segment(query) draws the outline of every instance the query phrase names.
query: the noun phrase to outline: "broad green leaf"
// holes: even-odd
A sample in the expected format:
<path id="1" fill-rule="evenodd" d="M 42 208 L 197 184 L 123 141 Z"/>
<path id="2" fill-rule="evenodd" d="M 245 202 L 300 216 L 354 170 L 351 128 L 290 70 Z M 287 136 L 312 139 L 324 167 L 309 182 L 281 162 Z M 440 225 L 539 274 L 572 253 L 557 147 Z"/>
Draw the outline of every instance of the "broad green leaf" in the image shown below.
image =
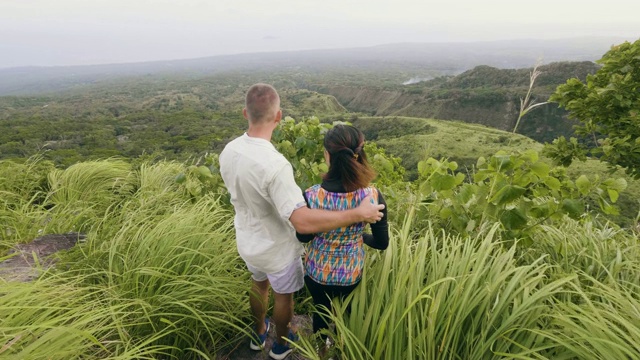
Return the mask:
<path id="1" fill-rule="evenodd" d="M 421 175 L 422 174 L 427 170 L 427 163 L 425 161 L 422 161 L 418 162 L 418 171 Z M 376 154 L 376 158 L 377 157 L 380 155 Z"/>
<path id="2" fill-rule="evenodd" d="M 610 199 L 612 203 L 616 203 L 618 199 L 619 195 L 619 192 L 613 189 L 609 188 L 610 189 L 607 189 L 608 194 Z"/>
<path id="3" fill-rule="evenodd" d="M 520 229 L 526 226 L 527 222 L 527 218 L 519 209 L 515 208 L 514 209 L 508 210 L 502 213 L 500 217 L 500 221 L 507 230 L 513 230 Z"/>
<path id="4" fill-rule="evenodd" d="M 453 212 L 452 211 L 450 207 L 445 207 L 440 210 L 439 214 L 442 219 L 446 219 L 450 218 Z"/>
<path id="5" fill-rule="evenodd" d="M 571 218 L 576 219 L 577 219 L 583 214 L 584 210 L 584 206 L 582 202 L 578 200 L 574 199 L 564 199 L 562 203 L 562 210 L 566 212 Z"/>
<path id="6" fill-rule="evenodd" d="M 514 166 L 509 155 L 495 155 L 492 159 L 492 164 L 496 170 L 505 171 L 510 169 Z"/>
<path id="7" fill-rule="evenodd" d="M 502 205 L 513 201 L 521 196 L 526 190 L 525 188 L 519 186 L 511 185 L 506 185 L 499 190 L 493 197 L 490 201 L 491 202 L 497 205 Z"/>
<path id="8" fill-rule="evenodd" d="M 538 152 L 534 150 L 526 150 L 526 151 L 522 153 L 521 158 L 528 160 L 533 163 L 535 163 L 538 161 L 539 157 Z"/>
<path id="9" fill-rule="evenodd" d="M 430 182 L 433 187 L 436 191 L 446 190 L 450 190 L 456 186 L 456 178 L 452 175 L 446 174 L 434 173 L 432 177 Z"/>
<path id="10" fill-rule="evenodd" d="M 428 181 L 425 181 L 421 182 L 418 189 L 421 194 L 425 195 L 429 194 L 433 191 L 431 186 L 429 182 Z"/>
<path id="11" fill-rule="evenodd" d="M 490 177 L 490 174 L 487 170 L 483 171 L 482 170 L 477 172 L 474 175 L 474 182 L 479 183 L 485 180 Z"/>
<path id="12" fill-rule="evenodd" d="M 544 218 L 550 215 L 552 211 L 552 209 L 549 202 L 546 202 L 539 205 L 535 206 L 532 207 L 529 212 L 530 215 L 535 218 Z"/>
<path id="13" fill-rule="evenodd" d="M 546 163 L 540 162 L 536 162 L 532 164 L 531 165 L 531 169 L 533 173 L 534 173 L 541 178 L 545 178 L 549 175 L 550 167 Z"/>
<path id="14" fill-rule="evenodd" d="M 198 167 L 198 175 L 204 177 L 209 178 L 213 177 L 213 176 L 209 168 L 203 165 Z"/>
<path id="15" fill-rule="evenodd" d="M 617 208 L 616 208 L 612 205 L 611 205 L 608 204 L 603 207 L 603 211 L 605 214 L 612 215 L 619 215 L 619 212 Z"/>
<path id="16" fill-rule="evenodd" d="M 298 137 L 295 141 L 295 147 L 299 149 L 301 149 L 305 148 L 307 142 L 305 137 Z"/>
<path id="17" fill-rule="evenodd" d="M 621 191 L 625 190 L 627 187 L 627 183 L 625 179 L 621 178 L 616 179 L 610 178 L 603 181 L 603 186 L 604 184 L 607 188 L 615 190 L 620 192 Z"/>
<path id="18" fill-rule="evenodd" d="M 475 188 L 470 184 L 466 184 L 462 185 L 458 193 L 458 198 L 462 204 L 467 202 L 472 198 L 475 193 Z"/>
<path id="19" fill-rule="evenodd" d="M 179 173 L 175 178 L 176 183 L 180 184 L 186 181 L 186 175 L 183 173 Z"/>
<path id="20" fill-rule="evenodd" d="M 582 175 L 576 180 L 575 184 L 582 195 L 587 195 L 589 192 L 591 187 L 591 183 L 587 177 L 588 176 Z"/>
<path id="21" fill-rule="evenodd" d="M 561 183 L 557 178 L 553 177 L 550 176 L 550 177 L 545 178 L 544 182 L 550 189 L 555 190 L 559 190 L 561 187 Z"/>
<path id="22" fill-rule="evenodd" d="M 532 174 L 527 172 L 528 173 L 523 174 L 519 177 L 514 177 L 514 184 L 523 187 L 525 187 L 535 180 L 533 175 Z"/>

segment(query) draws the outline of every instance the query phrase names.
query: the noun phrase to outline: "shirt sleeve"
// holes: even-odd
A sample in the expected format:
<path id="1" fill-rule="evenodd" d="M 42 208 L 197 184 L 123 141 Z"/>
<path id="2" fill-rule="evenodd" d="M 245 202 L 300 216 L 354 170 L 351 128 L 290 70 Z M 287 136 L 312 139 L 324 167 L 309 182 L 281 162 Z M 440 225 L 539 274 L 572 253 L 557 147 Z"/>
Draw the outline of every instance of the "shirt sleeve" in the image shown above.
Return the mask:
<path id="1" fill-rule="evenodd" d="M 288 221 L 293 211 L 307 205 L 302 194 L 302 191 L 296 183 L 293 174 L 293 170 L 290 164 L 288 162 L 273 174 L 272 178 L 268 183 L 268 193 L 280 217 Z"/>
<path id="2" fill-rule="evenodd" d="M 375 249 L 384 250 L 388 247 L 389 239 L 386 203 L 380 191 L 376 189 L 378 192 L 378 204 L 384 204 L 385 208 L 382 210 L 383 216 L 381 220 L 375 223 L 370 224 L 371 230 L 371 234 L 363 234 L 363 242 L 367 245 Z"/>

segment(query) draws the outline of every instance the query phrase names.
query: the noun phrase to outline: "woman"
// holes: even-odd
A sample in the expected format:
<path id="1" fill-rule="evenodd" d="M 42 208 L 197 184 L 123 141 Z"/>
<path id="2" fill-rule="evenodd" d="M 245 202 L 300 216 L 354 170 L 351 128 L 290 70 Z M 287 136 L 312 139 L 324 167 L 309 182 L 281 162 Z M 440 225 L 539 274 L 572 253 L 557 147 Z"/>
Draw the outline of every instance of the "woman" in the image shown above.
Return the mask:
<path id="1" fill-rule="evenodd" d="M 315 306 L 322 312 L 321 304 L 330 310 L 332 297 L 344 298 L 354 290 L 361 280 L 365 257 L 364 244 L 380 250 L 387 249 L 388 241 L 387 209 L 385 205 L 382 220 L 371 225 L 371 234 L 363 233 L 365 223 L 355 224 L 328 232 L 309 235 L 298 235 L 298 239 L 303 242 L 309 242 L 305 263 L 305 284 L 312 296 Z M 343 210 L 355 207 L 370 193 L 379 204 L 384 204 L 384 199 L 378 190 L 370 185 L 371 180 L 375 177 L 375 173 L 368 163 L 364 149 L 364 134 L 353 126 L 337 125 L 328 131 L 324 138 L 325 158 L 329 169 L 322 182 L 307 189 L 304 193 L 308 206 L 312 208 Z M 328 327 L 324 316 L 314 312 L 313 319 L 313 331 L 317 332 Z M 326 334 L 321 337 L 326 340 Z"/>

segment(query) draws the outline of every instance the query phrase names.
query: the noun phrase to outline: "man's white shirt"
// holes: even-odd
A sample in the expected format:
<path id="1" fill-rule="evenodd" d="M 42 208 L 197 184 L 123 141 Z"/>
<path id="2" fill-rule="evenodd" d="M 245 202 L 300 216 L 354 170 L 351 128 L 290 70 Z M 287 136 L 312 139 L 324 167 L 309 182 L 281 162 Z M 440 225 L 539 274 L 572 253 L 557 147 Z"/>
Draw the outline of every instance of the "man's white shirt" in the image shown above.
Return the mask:
<path id="1" fill-rule="evenodd" d="M 238 251 L 243 260 L 252 266 L 266 273 L 273 273 L 282 270 L 304 252 L 304 248 L 296 238 L 295 231 L 289 219 L 294 210 L 306 205 L 301 189 L 295 182 L 291 164 L 275 148 L 270 142 L 264 139 L 251 137 L 245 134 L 228 143 L 220 155 L 220 168 L 222 177 L 231 196 L 231 202 L 235 209 L 235 224 Z"/>

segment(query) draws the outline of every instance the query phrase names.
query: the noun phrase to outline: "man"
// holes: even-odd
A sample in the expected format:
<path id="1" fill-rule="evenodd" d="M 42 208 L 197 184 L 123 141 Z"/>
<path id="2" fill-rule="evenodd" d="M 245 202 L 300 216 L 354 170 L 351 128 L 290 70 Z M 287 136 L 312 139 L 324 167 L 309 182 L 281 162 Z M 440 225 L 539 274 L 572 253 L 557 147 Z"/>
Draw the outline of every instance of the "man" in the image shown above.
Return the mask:
<path id="1" fill-rule="evenodd" d="M 277 339 L 269 353 L 270 357 L 277 360 L 286 358 L 292 350 L 284 338 L 294 339 L 295 335 L 288 329 L 293 313 L 293 293 L 304 286 L 304 278 L 301 256 L 304 250 L 294 233 L 313 233 L 326 231 L 360 222 L 376 222 L 382 218 L 383 205 L 378 205 L 366 198 L 358 208 L 344 211 L 330 211 L 307 208 L 301 190 L 295 182 L 291 165 L 275 148 L 270 142 L 272 134 L 282 118 L 279 95 L 272 86 L 265 84 L 255 84 L 248 90 L 243 115 L 248 121 L 248 131 L 228 144 L 220 155 L 221 174 L 230 194 L 235 211 L 235 226 L 238 251 L 252 274 L 252 290 L 250 296 L 250 306 L 255 322 L 254 329 L 255 333 L 250 344 L 251 350 L 263 349 L 270 323 L 265 320 L 270 286 L 274 289 L 274 299 L 273 320 L 276 326 Z"/>

